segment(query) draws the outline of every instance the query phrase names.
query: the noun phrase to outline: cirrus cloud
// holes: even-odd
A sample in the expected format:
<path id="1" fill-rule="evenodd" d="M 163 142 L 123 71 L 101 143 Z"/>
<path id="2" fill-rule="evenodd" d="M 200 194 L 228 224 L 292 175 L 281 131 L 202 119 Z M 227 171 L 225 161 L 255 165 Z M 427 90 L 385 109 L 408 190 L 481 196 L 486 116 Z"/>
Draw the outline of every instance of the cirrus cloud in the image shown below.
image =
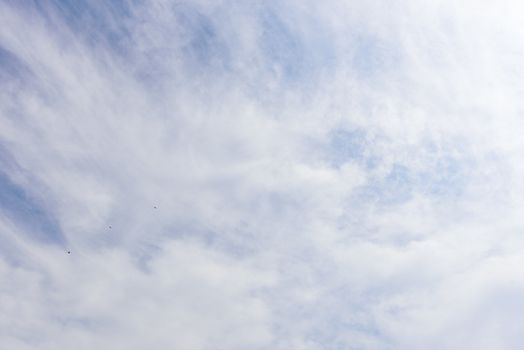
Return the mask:
<path id="1" fill-rule="evenodd" d="M 428 1 L 285 2 L 163 1 L 117 1 L 110 4 L 53 0 L 44 4 L 4 1 L 0 6 L 0 343 L 10 349 L 102 348 L 115 349 L 144 349 L 152 346 L 191 349 L 455 349 L 519 349 L 523 339 L 518 330 L 522 306 L 518 298 L 524 281 L 521 271 L 523 187 L 522 88 L 521 8 L 518 2 Z"/>

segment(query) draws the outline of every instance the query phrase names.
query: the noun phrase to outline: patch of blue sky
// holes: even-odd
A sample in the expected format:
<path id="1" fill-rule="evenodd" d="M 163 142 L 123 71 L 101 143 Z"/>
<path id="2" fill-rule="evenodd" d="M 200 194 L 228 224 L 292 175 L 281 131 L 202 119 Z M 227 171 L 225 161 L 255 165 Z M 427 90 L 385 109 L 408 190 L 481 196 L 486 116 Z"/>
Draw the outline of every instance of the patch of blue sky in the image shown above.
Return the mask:
<path id="1" fill-rule="evenodd" d="M 434 165 L 430 169 L 417 173 L 417 179 L 421 190 L 428 194 L 439 196 L 439 195 L 446 196 L 459 196 L 467 185 L 468 175 L 468 171 L 473 165 L 465 159 L 459 159 L 449 156 L 443 156 L 438 158 Z"/>
<path id="2" fill-rule="evenodd" d="M 390 45 L 385 41 L 373 35 L 367 34 L 355 34 L 351 40 L 352 52 L 351 63 L 357 77 L 366 80 L 371 80 L 381 77 L 381 73 L 390 72 L 395 67 L 399 68 L 400 62 L 401 64 L 399 51 L 394 46 Z"/>
<path id="3" fill-rule="evenodd" d="M 166 38 L 162 45 L 158 45 L 153 41 L 144 51 L 135 51 L 133 59 L 137 65 L 134 69 L 136 78 L 156 91 L 161 91 L 164 82 L 170 77 L 170 84 L 177 80 L 178 75 L 183 83 L 188 83 L 183 78 L 188 74 L 209 77 L 231 72 L 235 58 L 232 52 L 231 42 L 232 38 L 227 37 L 217 26 L 222 19 L 212 17 L 197 6 L 189 3 L 180 2 L 165 10 L 171 11 L 172 20 L 164 26 L 154 29 L 154 34 L 148 34 L 154 36 L 158 35 Z M 216 17 L 220 17 L 220 11 Z M 146 36 L 146 41 L 150 39 Z"/>
<path id="4" fill-rule="evenodd" d="M 424 164 L 419 167 L 413 167 L 408 164 L 398 163 L 393 164 L 385 176 L 375 178 L 372 176 L 370 182 L 358 191 L 357 198 L 388 204 L 403 202 L 409 199 L 415 192 L 433 196 L 459 196 L 467 184 L 468 178 L 468 170 L 473 166 L 472 162 L 459 155 L 443 152 L 439 152 L 429 144 L 422 147 L 420 154 L 414 154 L 413 157 L 420 157 L 425 152 L 427 159 L 421 160 Z M 328 163 L 332 166 L 338 168 L 347 163 L 353 163 L 357 164 L 372 174 L 373 170 L 381 161 L 380 155 L 373 150 L 371 136 L 364 129 L 358 128 L 351 129 L 335 129 L 328 136 L 325 146 L 325 156 Z"/>
<path id="5" fill-rule="evenodd" d="M 415 175 L 411 170 L 404 166 L 399 164 L 395 164 L 384 178 L 374 181 L 362 188 L 362 192 L 360 198 L 366 197 L 375 203 L 380 203 L 384 205 L 391 205 L 404 202 L 410 199 L 416 189 L 417 184 Z"/>
<path id="6" fill-rule="evenodd" d="M 317 72 L 333 71 L 336 65 L 334 44 L 326 30 L 312 19 L 309 20 L 304 33 L 298 31 L 291 25 L 293 21 L 283 18 L 278 6 L 264 7 L 258 16 L 261 33 L 259 45 L 265 57 L 265 64 L 268 71 L 278 75 L 283 82 L 291 84 L 295 82 L 303 83 L 313 79 Z"/>
<path id="7" fill-rule="evenodd" d="M 125 53 L 128 46 L 129 32 L 127 26 L 128 20 L 132 15 L 132 5 L 138 1 L 130 0 L 98 1 L 80 0 L 54 0 L 45 2 L 35 1 L 27 7 L 27 11 L 36 10 L 40 16 L 47 19 L 47 24 L 51 26 L 55 25 L 55 16 L 64 23 L 87 44 L 94 46 L 102 45 L 116 52 Z"/>
<path id="8" fill-rule="evenodd" d="M 0 211 L 14 223 L 21 228 L 30 237 L 41 242 L 50 243 L 62 243 L 66 241 L 58 222 L 51 212 L 42 201 L 34 197 L 25 189 L 21 186 L 17 184 L 4 172 L 0 171 Z"/>
<path id="9" fill-rule="evenodd" d="M 417 194 L 428 196 L 432 198 L 458 198 L 467 186 L 468 179 L 467 164 L 463 164 L 462 161 L 448 156 L 444 156 L 433 164 L 429 165 L 422 170 L 417 169 L 413 169 L 403 164 L 394 164 L 385 177 L 372 179 L 368 184 L 364 186 L 357 192 L 356 199 L 361 201 L 384 205 L 392 205 L 404 203 Z"/>
<path id="10" fill-rule="evenodd" d="M 14 54 L 8 50 L 0 46 L 0 85 L 3 85 L 9 82 L 16 81 L 20 81 L 31 76 L 31 71 L 29 67 Z"/>
<path id="11" fill-rule="evenodd" d="M 202 13 L 196 8 L 187 4 L 175 6 L 175 16 L 178 27 L 182 32 L 181 36 L 185 39 L 185 43 L 183 50 L 188 57 L 190 61 L 199 65 L 207 65 L 211 63 L 215 60 L 227 61 L 224 56 L 228 56 L 224 46 L 219 42 L 219 38 L 212 20 L 206 15 Z"/>
<path id="12" fill-rule="evenodd" d="M 356 162 L 360 163 L 365 160 L 366 144 L 366 132 L 362 129 L 334 129 L 328 136 L 327 155 L 331 164 L 337 167 L 347 162 Z"/>
<path id="13" fill-rule="evenodd" d="M 304 48 L 299 37 L 293 33 L 291 29 L 284 23 L 274 11 L 267 9 L 260 14 L 260 21 L 262 34 L 260 41 L 261 47 L 265 55 L 270 69 L 278 69 L 283 76 L 291 79 L 296 77 L 300 73 L 305 55 Z"/>
<path id="14" fill-rule="evenodd" d="M 370 142 L 371 134 L 362 128 L 354 127 L 356 128 L 340 128 L 334 129 L 328 134 L 325 146 L 325 154 L 326 159 L 331 166 L 338 168 L 347 163 L 355 163 L 367 170 L 372 170 L 379 163 L 380 159 L 378 155 L 373 153 Z"/>

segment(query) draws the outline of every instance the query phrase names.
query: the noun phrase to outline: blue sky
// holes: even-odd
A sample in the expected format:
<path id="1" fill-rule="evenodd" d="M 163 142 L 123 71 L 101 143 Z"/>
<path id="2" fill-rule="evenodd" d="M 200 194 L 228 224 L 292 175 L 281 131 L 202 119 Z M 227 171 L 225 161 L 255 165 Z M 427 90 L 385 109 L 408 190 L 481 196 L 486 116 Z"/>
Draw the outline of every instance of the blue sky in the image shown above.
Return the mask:
<path id="1" fill-rule="evenodd" d="M 20 1 L 0 0 L 0 344 L 8 349 L 135 349 L 166 348 L 201 350 L 465 349 L 521 349 L 524 339 L 521 332 L 524 249 L 522 212 L 524 191 L 523 90 L 522 6 L 518 2 L 438 1 L 274 1 L 245 3 L 232 1 Z"/>

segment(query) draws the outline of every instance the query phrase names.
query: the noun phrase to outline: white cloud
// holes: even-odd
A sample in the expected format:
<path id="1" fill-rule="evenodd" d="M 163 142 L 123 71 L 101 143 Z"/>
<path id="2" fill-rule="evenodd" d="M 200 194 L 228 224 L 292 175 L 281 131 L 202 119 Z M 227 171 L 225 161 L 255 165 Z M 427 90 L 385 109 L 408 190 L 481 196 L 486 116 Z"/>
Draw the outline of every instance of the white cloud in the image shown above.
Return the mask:
<path id="1" fill-rule="evenodd" d="M 524 280 L 520 274 L 524 145 L 521 136 L 522 84 L 521 6 L 515 2 L 425 2 L 403 1 L 393 4 L 382 1 L 260 3 L 155 1 L 89 5 L 84 4 L 34 7 L 11 3 L 0 4 L 0 246 L 0 343 L 11 349 L 102 348 L 143 349 L 152 347 L 194 349 L 463 349 L 518 349 L 522 340 L 517 328 L 523 308 L 518 298 Z M 52 242 L 40 239 L 43 230 Z"/>

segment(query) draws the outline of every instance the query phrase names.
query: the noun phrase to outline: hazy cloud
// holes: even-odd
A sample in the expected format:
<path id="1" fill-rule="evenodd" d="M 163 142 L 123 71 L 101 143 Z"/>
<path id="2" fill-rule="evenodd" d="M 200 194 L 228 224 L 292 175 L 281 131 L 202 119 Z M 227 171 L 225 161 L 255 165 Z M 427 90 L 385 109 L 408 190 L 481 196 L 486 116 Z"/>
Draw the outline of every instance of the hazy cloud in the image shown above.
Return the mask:
<path id="1" fill-rule="evenodd" d="M 524 177 L 523 98 L 522 6 L 516 2 L 452 1 L 257 2 L 160 0 L 100 2 L 76 1 L 0 1 L 0 322 L 0 343 L 8 349 L 143 349 L 150 348 L 211 349 L 519 349 L 524 340 L 519 329 L 523 306 L 519 296 L 524 286 L 522 246 Z"/>

